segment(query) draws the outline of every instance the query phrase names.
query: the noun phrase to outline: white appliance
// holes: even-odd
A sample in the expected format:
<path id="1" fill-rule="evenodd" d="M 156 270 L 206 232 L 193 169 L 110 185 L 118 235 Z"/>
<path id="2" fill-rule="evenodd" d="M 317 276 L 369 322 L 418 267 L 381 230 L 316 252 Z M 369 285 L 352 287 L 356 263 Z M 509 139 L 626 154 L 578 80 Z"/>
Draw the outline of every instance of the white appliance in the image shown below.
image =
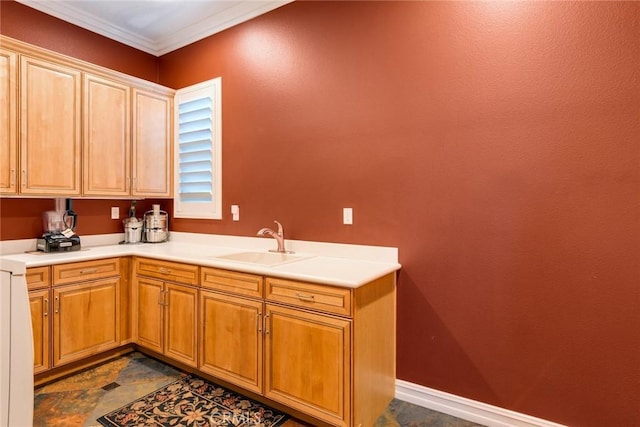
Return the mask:
<path id="1" fill-rule="evenodd" d="M 29 301 L 25 275 L 26 270 L 23 263 L 8 260 L 0 258 L 0 427 L 31 427 L 33 422 L 34 387 L 33 376 L 33 340 Z"/>

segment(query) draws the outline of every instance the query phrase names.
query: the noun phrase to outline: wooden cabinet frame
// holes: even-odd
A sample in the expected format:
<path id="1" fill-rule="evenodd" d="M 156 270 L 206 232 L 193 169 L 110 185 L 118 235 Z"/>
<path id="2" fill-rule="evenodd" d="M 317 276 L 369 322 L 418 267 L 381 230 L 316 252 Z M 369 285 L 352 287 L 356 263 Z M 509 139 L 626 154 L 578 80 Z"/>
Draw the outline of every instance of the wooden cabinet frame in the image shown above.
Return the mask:
<path id="1" fill-rule="evenodd" d="M 357 288 L 347 288 L 269 277 L 142 257 L 125 257 L 32 268 L 27 270 L 34 323 L 42 342 L 49 342 L 45 335 L 52 334 L 53 356 L 46 354 L 47 348 L 38 349 L 36 372 L 47 370 L 49 361 L 55 360 L 54 367 L 80 361 L 91 355 L 131 342 L 206 374 L 238 386 L 326 423 L 341 427 L 371 426 L 393 398 L 395 392 L 396 276 L 393 272 Z M 96 337 L 83 335 L 100 317 L 108 317 L 97 312 L 87 315 L 82 314 L 85 303 L 92 300 L 109 300 L 103 310 L 114 310 L 114 323 L 103 324 Z M 72 304 L 73 318 L 84 317 L 89 320 L 72 325 L 63 317 L 68 304 Z M 53 317 L 52 330 L 39 326 L 50 324 L 44 317 Z M 63 336 L 71 331 L 72 338 Z"/>
<path id="2" fill-rule="evenodd" d="M 395 331 L 396 313 L 395 274 L 389 274 L 355 289 L 248 274 L 202 266 L 200 300 L 200 370 L 273 400 L 335 426 L 371 426 L 393 398 L 395 391 Z M 218 349 L 222 345 L 228 345 L 229 349 Z"/>
<path id="3" fill-rule="evenodd" d="M 139 345 L 193 367 L 198 367 L 198 288 L 190 284 L 176 283 L 168 280 L 178 277 L 189 283 L 189 276 L 197 280 L 199 267 L 184 264 L 160 261 L 137 257 L 134 261 L 133 278 L 133 331 L 134 341 Z"/>
<path id="4" fill-rule="evenodd" d="M 119 277 L 115 277 L 78 284 L 53 287 L 53 366 L 58 366 L 85 358 L 92 355 L 120 346 Z"/>
<path id="5" fill-rule="evenodd" d="M 130 196 L 131 178 L 131 92 L 130 86 L 120 82 L 87 73 L 83 73 L 83 94 L 84 98 L 82 119 L 83 126 L 83 194 L 87 195 L 110 196 Z"/>
<path id="6" fill-rule="evenodd" d="M 264 305 L 262 301 L 200 289 L 200 359 L 199 370 L 259 394 L 263 394 L 263 319 Z"/>
<path id="7" fill-rule="evenodd" d="M 0 133 L 0 194 L 17 194 L 18 189 L 17 184 L 18 180 L 17 176 L 18 160 L 18 119 L 16 106 L 18 97 L 18 70 L 17 66 L 18 54 L 4 48 L 0 47 L 0 129 L 3 129 Z"/>
<path id="8" fill-rule="evenodd" d="M 173 101 L 175 90 L 0 35 L 0 101 L 3 107 L 0 123 L 7 132 L 3 132 L 0 141 L 0 195 L 7 196 L 141 197 L 170 198 L 173 194 Z"/>
<path id="9" fill-rule="evenodd" d="M 80 157 L 81 153 L 81 72 L 71 67 L 21 54 L 20 64 L 20 194 L 80 196 L 81 192 Z"/>

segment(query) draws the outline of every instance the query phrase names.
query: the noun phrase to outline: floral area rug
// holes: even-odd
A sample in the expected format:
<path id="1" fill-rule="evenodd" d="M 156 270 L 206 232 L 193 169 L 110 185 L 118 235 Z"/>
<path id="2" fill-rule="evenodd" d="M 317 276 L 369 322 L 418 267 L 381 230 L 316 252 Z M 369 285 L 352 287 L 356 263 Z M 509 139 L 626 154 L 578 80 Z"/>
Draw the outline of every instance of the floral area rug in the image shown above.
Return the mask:
<path id="1" fill-rule="evenodd" d="M 287 415 L 198 377 L 194 375 L 189 375 L 99 418 L 97 421 L 104 426 L 110 427 L 119 426 L 224 426 L 243 427 L 247 426 L 273 427 L 280 426 L 288 419 Z"/>

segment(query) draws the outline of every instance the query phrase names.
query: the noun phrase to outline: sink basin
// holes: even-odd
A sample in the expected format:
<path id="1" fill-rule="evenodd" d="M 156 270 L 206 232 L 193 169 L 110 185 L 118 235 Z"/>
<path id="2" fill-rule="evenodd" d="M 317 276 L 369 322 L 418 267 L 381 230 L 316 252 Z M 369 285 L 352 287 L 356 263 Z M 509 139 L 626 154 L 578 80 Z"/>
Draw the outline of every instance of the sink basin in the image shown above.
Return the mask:
<path id="1" fill-rule="evenodd" d="M 220 256 L 216 256 L 215 258 L 222 260 L 242 262 L 245 263 L 256 264 L 264 266 L 274 266 L 309 258 L 305 256 L 284 253 L 270 252 L 242 252 L 240 253 L 236 253 Z"/>

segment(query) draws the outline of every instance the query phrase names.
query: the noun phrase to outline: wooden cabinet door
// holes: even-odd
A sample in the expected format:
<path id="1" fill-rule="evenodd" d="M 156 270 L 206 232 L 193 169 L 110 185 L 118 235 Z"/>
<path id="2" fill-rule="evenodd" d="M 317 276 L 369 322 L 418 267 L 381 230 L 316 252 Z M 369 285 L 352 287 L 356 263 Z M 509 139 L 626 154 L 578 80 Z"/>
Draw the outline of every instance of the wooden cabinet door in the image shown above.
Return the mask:
<path id="1" fill-rule="evenodd" d="M 165 309 L 165 336 L 164 354 L 167 356 L 193 367 L 197 367 L 197 329 L 197 324 L 198 292 L 197 288 L 190 287 L 171 283 L 165 283 L 164 309 Z"/>
<path id="2" fill-rule="evenodd" d="M 143 91 L 138 89 L 133 89 L 133 195 L 140 196 L 171 197 L 172 193 L 171 188 L 172 154 L 172 96 Z"/>
<path id="3" fill-rule="evenodd" d="M 81 127 L 81 74 L 79 70 L 32 58 L 21 56 L 20 73 L 20 128 L 21 136 L 20 140 L 21 178 L 20 192 L 26 194 L 55 195 L 73 196 L 80 195 Z"/>
<path id="4" fill-rule="evenodd" d="M 200 370 L 259 394 L 262 394 L 263 372 L 263 365 L 262 361 L 263 349 L 262 318 L 263 302 L 206 291 L 201 291 L 200 302 L 200 326 L 201 330 L 200 361 Z"/>
<path id="5" fill-rule="evenodd" d="M 50 307 L 49 303 L 50 293 L 48 288 L 43 290 L 30 291 L 29 294 L 34 347 L 34 375 L 43 372 L 50 368 L 50 326 L 49 319 Z"/>
<path id="6" fill-rule="evenodd" d="M 350 362 L 351 324 L 350 320 L 267 304 L 265 326 L 265 396 L 269 398 L 306 413 L 336 426 L 346 426 L 350 424 L 351 369 Z"/>
<path id="7" fill-rule="evenodd" d="M 164 296 L 164 285 L 162 281 L 155 280 L 141 277 L 134 278 L 134 293 L 133 314 L 134 318 L 133 327 L 133 333 L 136 343 L 140 345 L 160 353 L 163 351 L 163 338 Z"/>
<path id="8" fill-rule="evenodd" d="M 0 194 L 17 194 L 17 164 L 18 160 L 17 151 L 18 147 L 17 130 L 17 62 L 17 53 L 0 48 L 0 130 L 0 174 Z"/>
<path id="9" fill-rule="evenodd" d="M 81 284 L 64 286 L 53 288 L 54 304 L 53 340 L 54 367 L 73 361 L 116 347 L 120 344 L 119 283 L 120 279 L 116 277 Z"/>
<path id="10" fill-rule="evenodd" d="M 83 81 L 83 125 L 83 194 L 101 196 L 125 196 L 130 194 L 130 91 L 129 86 L 85 73 Z"/>

